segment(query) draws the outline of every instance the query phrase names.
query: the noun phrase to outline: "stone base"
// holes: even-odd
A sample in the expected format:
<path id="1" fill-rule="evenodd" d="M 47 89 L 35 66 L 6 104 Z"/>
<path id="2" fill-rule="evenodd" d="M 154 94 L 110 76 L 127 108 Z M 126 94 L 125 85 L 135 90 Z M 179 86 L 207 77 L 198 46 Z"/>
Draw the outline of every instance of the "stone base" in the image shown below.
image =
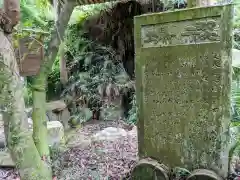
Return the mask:
<path id="1" fill-rule="evenodd" d="M 131 175 L 131 180 L 150 180 L 154 179 L 165 180 L 169 180 L 168 174 L 169 172 L 168 168 L 164 165 L 159 163 L 155 160 L 148 158 L 147 158 L 139 161 L 138 163 L 134 168 Z"/>
<path id="2" fill-rule="evenodd" d="M 64 133 L 64 129 L 62 123 L 58 121 L 49 121 L 51 122 L 47 122 L 48 136 L 48 142 L 50 146 L 57 145 L 57 146 L 64 145 L 65 143 Z"/>
<path id="3" fill-rule="evenodd" d="M 188 180 L 222 180 L 224 179 L 220 177 L 214 172 L 209 170 L 203 169 L 197 169 L 196 171 L 195 169 L 187 179 Z"/>

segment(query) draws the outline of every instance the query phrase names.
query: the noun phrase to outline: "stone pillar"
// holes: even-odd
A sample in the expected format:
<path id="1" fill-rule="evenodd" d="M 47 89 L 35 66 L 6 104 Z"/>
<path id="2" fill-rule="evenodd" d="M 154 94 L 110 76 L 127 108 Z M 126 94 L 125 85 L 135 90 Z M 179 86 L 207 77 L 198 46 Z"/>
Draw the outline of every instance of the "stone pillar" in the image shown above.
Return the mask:
<path id="1" fill-rule="evenodd" d="M 221 176 L 226 177 L 228 170 L 228 154 L 226 151 L 226 142 L 228 128 L 230 121 L 230 90 L 232 71 L 231 73 L 232 23 L 232 5 L 201 8 L 196 8 L 178 11 L 145 15 L 135 17 L 135 41 L 136 55 L 135 59 L 136 75 L 136 82 L 138 113 L 138 126 L 139 152 L 140 158 L 147 157 L 154 158 L 170 168 L 179 167 L 187 168 L 191 171 L 198 168 L 202 168 L 211 169 Z"/>

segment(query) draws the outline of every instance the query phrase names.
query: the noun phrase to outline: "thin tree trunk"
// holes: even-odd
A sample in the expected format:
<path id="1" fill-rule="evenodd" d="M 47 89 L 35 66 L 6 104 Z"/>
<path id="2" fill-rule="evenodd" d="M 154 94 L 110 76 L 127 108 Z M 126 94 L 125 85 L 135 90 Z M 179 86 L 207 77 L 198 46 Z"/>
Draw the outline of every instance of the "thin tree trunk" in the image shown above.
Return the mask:
<path id="1" fill-rule="evenodd" d="M 60 47 L 59 51 L 60 57 L 60 80 L 62 85 L 65 86 L 68 80 L 68 77 L 66 64 L 66 60 L 64 56 L 64 42 L 63 42 Z"/>
<path id="2" fill-rule="evenodd" d="M 23 85 L 19 75 L 19 71 L 10 39 L 6 37 L 2 31 L 0 31 L 0 92 L 0 99 L 1 107 L 5 110 L 3 114 L 3 118 L 4 122 L 7 145 L 11 153 L 12 158 L 16 164 L 21 176 L 21 180 L 51 180 L 52 178 L 51 174 L 48 169 L 48 168 L 41 160 L 38 152 L 33 141 L 31 133 L 24 123 L 26 120 L 25 107 L 23 95 Z"/>
<path id="3" fill-rule="evenodd" d="M 33 96 L 33 138 L 40 155 L 44 161 L 50 160 L 49 155 L 50 155 L 47 140 L 47 132 L 46 111 L 45 107 L 46 99 L 46 83 L 48 75 L 51 71 L 52 66 L 56 57 L 61 43 L 64 35 L 64 33 L 73 10 L 76 5 L 76 0 L 67 1 L 63 8 L 60 14 L 56 23 L 56 27 L 54 32 L 52 33 L 50 41 L 48 45 L 47 51 L 45 53 L 44 60 L 40 68 L 40 72 L 35 76 L 32 88 Z"/>

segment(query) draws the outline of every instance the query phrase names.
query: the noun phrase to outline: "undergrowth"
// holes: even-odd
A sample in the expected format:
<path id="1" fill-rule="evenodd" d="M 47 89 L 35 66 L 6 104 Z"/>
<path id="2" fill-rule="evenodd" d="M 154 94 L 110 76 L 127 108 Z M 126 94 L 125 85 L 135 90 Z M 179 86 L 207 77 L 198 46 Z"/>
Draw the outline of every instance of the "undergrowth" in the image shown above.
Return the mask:
<path id="1" fill-rule="evenodd" d="M 75 106 L 86 107 L 94 111 L 99 111 L 103 107 L 104 99 L 109 96 L 113 96 L 114 99 L 120 96 L 121 90 L 126 85 L 129 80 L 129 78 L 124 69 L 121 61 L 116 60 L 116 54 L 112 48 L 103 46 L 95 43 L 83 37 L 84 32 L 81 32 L 81 26 L 78 24 L 69 27 L 65 42 L 67 51 L 66 53 L 67 65 L 69 69 L 69 80 L 65 89 L 62 94 L 70 108 L 72 115 L 79 114 L 79 109 Z"/>

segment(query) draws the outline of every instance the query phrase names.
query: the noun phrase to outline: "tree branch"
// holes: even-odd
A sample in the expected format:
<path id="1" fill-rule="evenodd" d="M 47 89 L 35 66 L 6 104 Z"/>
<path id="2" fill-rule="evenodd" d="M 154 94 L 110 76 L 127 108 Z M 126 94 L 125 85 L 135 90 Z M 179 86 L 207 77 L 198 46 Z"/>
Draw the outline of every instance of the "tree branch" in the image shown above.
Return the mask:
<path id="1" fill-rule="evenodd" d="M 7 16 L 11 21 L 11 26 L 13 27 L 19 23 L 20 19 L 20 1 L 18 0 L 4 0 L 4 10 Z"/>
<path id="2" fill-rule="evenodd" d="M 69 20 L 74 9 L 76 5 L 77 5 L 75 0 L 70 0 L 72 1 L 67 1 L 60 13 L 59 16 L 58 20 L 56 22 L 56 27 L 54 31 L 52 33 L 51 40 L 50 40 L 48 48 L 45 55 L 45 60 L 42 66 L 41 67 L 40 72 L 43 72 L 48 74 L 50 71 L 53 63 L 59 50 L 59 47 L 62 42 L 64 36 L 65 30 L 67 27 Z"/>

